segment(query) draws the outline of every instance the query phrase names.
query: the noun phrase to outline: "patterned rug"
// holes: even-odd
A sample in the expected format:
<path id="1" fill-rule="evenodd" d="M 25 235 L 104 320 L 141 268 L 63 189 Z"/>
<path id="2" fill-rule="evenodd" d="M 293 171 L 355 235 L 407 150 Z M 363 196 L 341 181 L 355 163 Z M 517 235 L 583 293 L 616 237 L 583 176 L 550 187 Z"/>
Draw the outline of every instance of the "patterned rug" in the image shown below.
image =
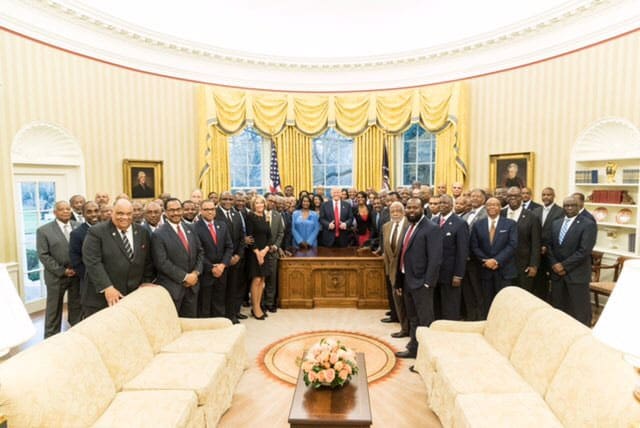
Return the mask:
<path id="1" fill-rule="evenodd" d="M 302 358 L 305 351 L 323 338 L 331 337 L 338 340 L 355 351 L 364 353 L 369 384 L 385 379 L 399 367 L 399 362 L 395 356 L 395 349 L 390 345 L 374 337 L 355 332 L 329 330 L 327 331 L 315 331 L 299 333 L 277 341 L 267 346 L 259 353 L 257 361 L 259 366 L 264 369 L 266 373 L 278 380 L 291 385 L 296 385 L 299 368 L 297 361 Z"/>

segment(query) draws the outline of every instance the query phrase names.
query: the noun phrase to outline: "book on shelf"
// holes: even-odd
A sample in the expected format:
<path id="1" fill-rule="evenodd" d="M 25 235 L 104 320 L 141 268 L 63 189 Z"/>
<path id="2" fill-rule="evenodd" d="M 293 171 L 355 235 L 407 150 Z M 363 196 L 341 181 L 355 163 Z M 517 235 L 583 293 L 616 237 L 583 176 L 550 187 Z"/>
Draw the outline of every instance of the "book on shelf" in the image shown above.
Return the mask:
<path id="1" fill-rule="evenodd" d="M 575 183 L 580 184 L 593 184 L 598 183 L 598 172 L 597 168 L 592 170 L 576 170 L 575 175 Z"/>
<path id="2" fill-rule="evenodd" d="M 640 168 L 626 168 L 622 170 L 623 174 L 623 183 L 626 184 L 636 184 L 640 183 Z"/>
<path id="3" fill-rule="evenodd" d="M 596 203 L 602 203 L 619 204 L 623 202 L 626 191 L 618 190 L 593 190 L 590 196 L 590 201 Z"/>
<path id="4" fill-rule="evenodd" d="M 628 235 L 628 251 L 632 253 L 635 253 L 636 239 L 636 233 L 632 233 Z"/>

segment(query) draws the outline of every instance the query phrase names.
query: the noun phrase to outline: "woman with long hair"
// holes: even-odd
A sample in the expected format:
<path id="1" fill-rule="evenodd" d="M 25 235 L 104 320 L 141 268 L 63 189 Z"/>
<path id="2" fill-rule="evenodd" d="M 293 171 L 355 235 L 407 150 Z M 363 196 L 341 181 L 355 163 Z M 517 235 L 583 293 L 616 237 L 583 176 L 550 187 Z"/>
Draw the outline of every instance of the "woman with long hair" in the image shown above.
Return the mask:
<path id="1" fill-rule="evenodd" d="M 264 197 L 257 195 L 251 200 L 251 207 L 252 211 L 247 215 L 246 226 L 247 235 L 253 237 L 253 244 L 249 246 L 250 250 L 247 260 L 247 271 L 250 279 L 251 305 L 252 306 L 251 313 L 257 320 L 264 320 L 267 316 L 260 306 L 265 285 L 265 277 L 271 273 L 268 270 L 269 264 L 264 261 L 272 243 L 271 229 L 267 221 L 265 212 L 266 204 Z"/>
<path id="2" fill-rule="evenodd" d="M 320 208 L 323 202 L 324 202 L 321 196 L 317 194 L 314 194 L 312 199 L 314 210 L 319 217 Z"/>
<path id="3" fill-rule="evenodd" d="M 297 208 L 292 217 L 292 230 L 294 247 L 304 249 L 317 247 L 317 237 L 320 230 L 319 216 L 314 210 L 314 206 L 313 202 L 309 196 L 305 195 L 300 198 Z"/>
<path id="4" fill-rule="evenodd" d="M 361 191 L 356 194 L 357 205 L 353 209 L 354 218 L 356 222 L 355 229 L 354 227 L 358 246 L 364 246 L 366 242 L 370 239 L 371 234 L 372 216 L 372 208 L 367 203 L 367 193 Z"/>

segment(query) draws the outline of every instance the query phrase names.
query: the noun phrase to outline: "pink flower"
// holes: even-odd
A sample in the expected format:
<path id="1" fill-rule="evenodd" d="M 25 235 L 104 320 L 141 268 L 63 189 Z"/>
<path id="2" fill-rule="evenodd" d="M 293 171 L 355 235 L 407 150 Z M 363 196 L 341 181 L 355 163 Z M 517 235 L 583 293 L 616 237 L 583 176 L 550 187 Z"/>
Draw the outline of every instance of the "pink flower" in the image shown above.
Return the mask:
<path id="1" fill-rule="evenodd" d="M 352 374 L 352 368 L 349 364 L 345 364 L 345 369 L 347 370 L 348 374 Z"/>
<path id="2" fill-rule="evenodd" d="M 346 367 L 341 370 L 340 371 L 338 374 L 339 378 L 343 380 L 346 380 L 349 375 L 349 371 L 345 368 L 349 366 L 347 365 Z"/>
<path id="3" fill-rule="evenodd" d="M 332 383 L 335 378 L 335 376 L 336 374 L 334 369 L 329 368 L 329 369 L 323 371 L 325 374 L 325 378 L 327 383 Z"/>
<path id="4" fill-rule="evenodd" d="M 307 373 L 309 373 L 312 369 L 314 364 L 310 361 L 305 361 L 302 366 L 303 371 Z"/>
<path id="5" fill-rule="evenodd" d="M 325 383 L 326 381 L 326 377 L 325 373 L 326 371 L 324 370 L 317 373 L 316 378 L 320 383 Z"/>
<path id="6" fill-rule="evenodd" d="M 341 361 L 337 361 L 334 365 L 334 369 L 337 371 L 339 371 L 343 369 L 344 363 Z"/>
<path id="7" fill-rule="evenodd" d="M 307 376 L 310 382 L 314 382 L 317 378 L 316 373 L 312 371 L 310 371 Z"/>
<path id="8" fill-rule="evenodd" d="M 330 359 L 329 360 L 331 364 L 335 364 L 338 360 L 338 357 L 336 352 L 332 352 L 330 355 Z"/>

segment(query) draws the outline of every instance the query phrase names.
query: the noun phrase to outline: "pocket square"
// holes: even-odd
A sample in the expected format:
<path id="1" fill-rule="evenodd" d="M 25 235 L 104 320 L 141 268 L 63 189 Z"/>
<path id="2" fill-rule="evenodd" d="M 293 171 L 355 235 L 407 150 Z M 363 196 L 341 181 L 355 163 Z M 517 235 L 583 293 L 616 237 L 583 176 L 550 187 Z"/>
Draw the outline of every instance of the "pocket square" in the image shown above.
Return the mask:
<path id="1" fill-rule="evenodd" d="M 446 235 L 447 236 L 451 236 L 451 232 L 447 232 Z"/>
<path id="2" fill-rule="evenodd" d="M 508 230 L 499 230 L 499 233 L 503 233 L 508 232 Z"/>

